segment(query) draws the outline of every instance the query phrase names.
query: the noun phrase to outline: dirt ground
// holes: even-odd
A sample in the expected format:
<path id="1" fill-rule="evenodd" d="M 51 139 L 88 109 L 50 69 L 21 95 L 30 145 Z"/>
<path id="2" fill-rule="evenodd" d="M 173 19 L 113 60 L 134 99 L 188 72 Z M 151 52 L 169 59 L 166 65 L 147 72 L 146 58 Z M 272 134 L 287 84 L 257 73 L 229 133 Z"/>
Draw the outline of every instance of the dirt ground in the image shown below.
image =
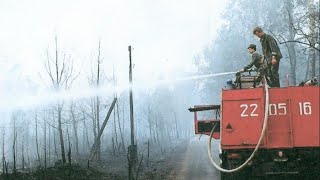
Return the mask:
<path id="1" fill-rule="evenodd" d="M 116 156 L 111 152 L 103 152 L 101 161 L 98 165 L 92 162 L 88 169 L 88 164 L 84 161 L 71 164 L 73 165 L 56 166 L 45 169 L 31 170 L 23 173 L 19 172 L 15 174 L 0 174 L 0 180 L 73 180 L 86 180 L 84 179 L 93 180 L 128 180 L 128 161 L 126 153 L 116 153 Z M 139 156 L 138 159 L 139 165 L 137 169 L 134 173 L 134 178 L 144 180 L 161 180 L 166 179 L 171 180 L 173 171 L 181 164 L 181 159 L 186 152 L 189 140 L 183 139 L 172 141 L 168 146 L 159 147 L 159 145 L 155 144 L 149 146 L 149 157 L 148 159 L 147 143 L 138 144 L 138 152 Z"/>
<path id="2" fill-rule="evenodd" d="M 157 180 L 172 179 L 171 175 L 176 168 L 181 162 L 182 157 L 183 158 L 190 140 L 182 139 L 172 141 L 169 146 L 164 147 L 160 147 L 156 144 L 150 146 L 149 157 L 148 159 L 147 147 L 147 143 L 145 143 L 138 145 L 139 151 L 138 164 L 138 171 L 134 172 L 134 179 L 153 180 Z M 113 156 L 110 154 L 106 156 L 103 156 L 108 158 L 102 160 L 104 163 L 100 166 L 98 168 L 100 172 L 112 172 L 113 175 L 116 175 L 111 179 L 128 179 L 128 165 L 127 154 L 122 154 L 117 156 Z"/>

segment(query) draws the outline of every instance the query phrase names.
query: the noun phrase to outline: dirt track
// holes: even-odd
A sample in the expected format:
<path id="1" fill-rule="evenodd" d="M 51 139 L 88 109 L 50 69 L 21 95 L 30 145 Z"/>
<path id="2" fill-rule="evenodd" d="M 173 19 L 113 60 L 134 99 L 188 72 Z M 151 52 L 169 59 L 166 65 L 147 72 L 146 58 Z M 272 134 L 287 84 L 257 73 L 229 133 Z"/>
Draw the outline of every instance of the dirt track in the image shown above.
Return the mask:
<path id="1" fill-rule="evenodd" d="M 220 178 L 220 172 L 217 170 L 212 166 L 208 157 L 207 148 L 207 136 L 203 136 L 199 141 L 199 137 L 192 138 L 189 143 L 188 148 L 186 152 L 180 165 L 174 170 L 170 179 L 185 180 L 219 180 Z M 214 148 L 215 159 L 217 160 L 218 150 L 218 142 L 214 141 L 213 141 L 212 145 Z"/>

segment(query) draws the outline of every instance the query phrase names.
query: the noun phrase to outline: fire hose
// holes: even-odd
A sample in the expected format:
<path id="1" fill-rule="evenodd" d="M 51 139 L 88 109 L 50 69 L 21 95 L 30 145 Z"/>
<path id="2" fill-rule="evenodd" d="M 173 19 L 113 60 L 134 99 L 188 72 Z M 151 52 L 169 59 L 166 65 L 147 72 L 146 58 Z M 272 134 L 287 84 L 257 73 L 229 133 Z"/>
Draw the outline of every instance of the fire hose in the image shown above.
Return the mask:
<path id="1" fill-rule="evenodd" d="M 208 154 L 211 162 L 214 167 L 219 170 L 226 173 L 230 173 L 235 172 L 240 170 L 244 167 L 252 160 L 259 148 L 261 144 L 267 128 L 268 115 L 269 107 L 269 94 L 267 85 L 265 77 L 264 76 L 265 94 L 265 107 L 264 120 L 262 130 L 257 144 L 254 150 L 248 159 L 241 165 L 236 168 L 228 170 L 228 169 L 221 168 L 213 159 L 211 151 L 211 143 L 214 127 L 213 128 L 211 131 L 209 138 L 208 145 Z"/>

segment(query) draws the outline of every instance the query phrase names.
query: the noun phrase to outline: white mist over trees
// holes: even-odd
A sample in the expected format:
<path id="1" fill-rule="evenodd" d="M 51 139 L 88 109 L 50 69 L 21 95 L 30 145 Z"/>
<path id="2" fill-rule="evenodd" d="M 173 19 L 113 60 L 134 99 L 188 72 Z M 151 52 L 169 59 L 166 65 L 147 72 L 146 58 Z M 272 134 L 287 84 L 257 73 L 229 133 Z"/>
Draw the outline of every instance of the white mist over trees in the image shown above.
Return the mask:
<path id="1" fill-rule="evenodd" d="M 94 163 L 100 163 L 103 158 L 107 161 L 105 154 L 117 156 L 127 153 L 127 148 L 130 142 L 129 103 L 128 89 L 122 87 L 119 93 L 117 89 L 117 75 L 112 67 L 108 73 L 105 66 L 113 67 L 102 55 L 103 47 L 101 41 L 97 42 L 96 56 L 91 61 L 91 67 L 83 67 L 82 71 L 76 72 L 77 68 L 73 62 L 71 53 L 64 51 L 59 41 L 59 36 L 55 36 L 53 50 L 47 50 L 47 55 L 42 62 L 45 73 L 39 75 L 49 91 L 55 93 L 58 99 L 42 104 L 41 103 L 18 110 L 19 108 L 12 109 L 8 117 L 10 124 L 5 119 L 2 130 L 2 156 L 3 172 L 17 172 L 17 169 L 46 168 L 55 165 L 76 163 L 89 160 L 90 151 L 96 140 L 109 110 L 112 101 L 115 97 L 118 99 L 110 117 L 106 122 L 107 126 L 103 132 L 94 154 Z M 187 110 L 198 98 L 194 91 L 194 82 L 190 81 L 165 82 L 163 77 L 159 77 L 159 84 L 156 80 L 150 87 L 146 84 L 138 86 L 133 85 L 135 128 L 136 143 L 142 147 L 146 144 L 159 149 L 165 155 L 169 148 L 175 140 L 188 138 L 194 134 L 192 117 Z M 114 88 L 104 93 L 94 91 L 85 96 L 75 98 L 59 96 L 59 92 L 67 92 L 71 95 L 82 90 L 72 87 L 72 83 L 85 83 L 93 90 L 103 87 Z M 138 150 L 140 158 L 147 152 L 142 148 Z M 184 72 L 176 73 L 182 77 L 192 75 Z M 81 73 L 85 68 L 91 74 Z"/>

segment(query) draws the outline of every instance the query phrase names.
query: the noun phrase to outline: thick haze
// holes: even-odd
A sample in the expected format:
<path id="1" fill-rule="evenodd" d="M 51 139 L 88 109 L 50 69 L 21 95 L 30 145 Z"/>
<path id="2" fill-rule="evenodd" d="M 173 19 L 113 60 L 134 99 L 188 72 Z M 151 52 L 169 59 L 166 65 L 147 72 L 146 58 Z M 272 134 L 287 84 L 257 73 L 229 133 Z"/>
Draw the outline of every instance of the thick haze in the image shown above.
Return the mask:
<path id="1" fill-rule="evenodd" d="M 77 0 L 67 1 L 46 1 L 38 0 L 28 1 L 6 0 L 1 2 L 0 13 L 1 28 L 0 41 L 0 76 L 1 106 L 7 106 L 5 102 L 14 97 L 27 96 L 31 92 L 43 90 L 45 83 L 38 75 L 47 76 L 44 70 L 47 48 L 54 57 L 54 38 L 57 34 L 59 50 L 69 55 L 74 62 L 76 69 L 81 75 L 75 85 L 83 86 L 87 84 L 87 76 L 90 72 L 91 63 L 97 57 L 98 42 L 100 38 L 104 70 L 107 76 L 111 75 L 113 65 L 120 84 L 126 84 L 128 80 L 128 44 L 133 46 L 134 81 L 142 83 L 151 82 L 160 78 L 170 79 L 182 76 L 181 72 L 186 73 L 195 72 L 192 63 L 193 55 L 208 45 L 216 35 L 215 31 L 221 23 L 219 16 L 225 5 L 226 1 L 212 1 L 206 0 L 198 1 L 188 0 L 170 1 L 172 0 L 158 1 L 141 0 L 137 1 L 82 1 Z"/>
<path id="2" fill-rule="evenodd" d="M 319 32 L 320 28 L 319 9 L 319 0 L 309 1 L 296 0 L 272 1 L 258 0 L 254 2 L 243 0 L 218 1 L 214 0 L 120 0 L 116 1 L 106 0 L 57 0 L 53 1 L 37 0 L 2 0 L 0 8 L 0 140 L 3 165 L 8 166 L 9 172 L 25 172 L 24 167 L 29 170 L 52 167 L 59 164 L 82 162 L 87 168 L 89 156 L 95 156 L 90 166 L 96 170 L 94 163 L 113 174 L 114 167 L 124 170 L 117 172 L 125 177 L 127 172 L 128 158 L 134 150 L 134 144 L 138 146 L 139 166 L 137 170 L 137 180 L 140 169 L 153 176 L 155 169 L 161 169 L 159 161 L 170 170 L 172 168 L 166 165 L 180 163 L 170 157 L 170 164 L 162 159 L 174 151 L 179 143 L 195 136 L 194 114 L 187 110 L 194 105 L 221 104 L 221 89 L 225 86 L 227 81 L 235 79 L 235 73 L 249 63 L 252 58 L 247 49 L 249 44 L 257 44 L 257 52 L 261 52 L 261 44 L 251 31 L 258 25 L 267 33 L 276 38 L 283 57 L 279 66 L 280 87 L 294 86 L 315 76 L 320 79 L 319 70 L 320 54 L 319 49 L 320 39 Z M 129 99 L 129 45 L 132 45 L 133 75 L 133 104 Z M 201 119 L 214 118 L 214 114 L 205 114 Z M 218 140 L 215 147 L 218 153 Z M 75 82 L 70 83 L 76 75 Z M 200 151 L 191 154 L 198 155 Z"/>

